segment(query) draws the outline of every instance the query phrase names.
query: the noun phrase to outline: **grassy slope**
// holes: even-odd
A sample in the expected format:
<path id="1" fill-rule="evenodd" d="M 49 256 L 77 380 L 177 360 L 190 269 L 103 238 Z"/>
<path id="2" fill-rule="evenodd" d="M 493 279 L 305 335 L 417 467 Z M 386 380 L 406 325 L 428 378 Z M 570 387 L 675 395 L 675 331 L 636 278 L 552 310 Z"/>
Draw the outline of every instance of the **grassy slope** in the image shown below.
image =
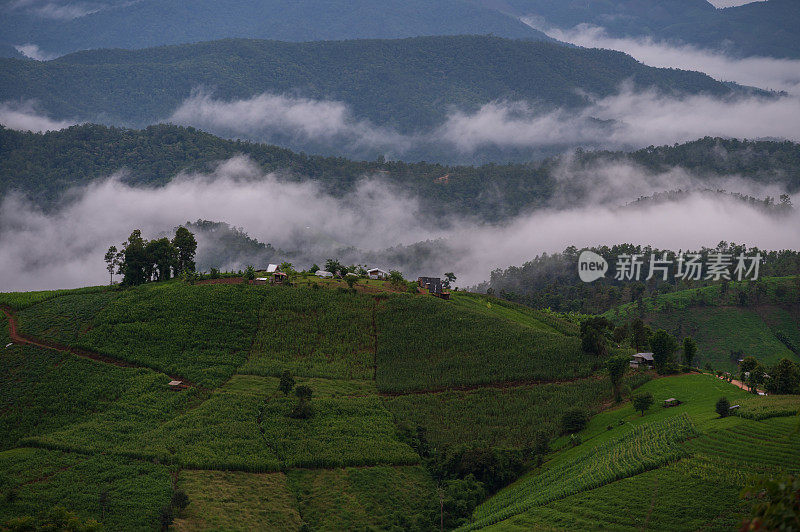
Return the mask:
<path id="1" fill-rule="evenodd" d="M 725 292 L 717 285 L 677 292 L 643 300 L 643 318 L 655 328 L 663 328 L 679 337 L 693 336 L 698 344 L 697 364 L 703 365 L 708 361 L 715 369 L 734 370 L 740 351 L 743 356 L 751 355 L 768 364 L 774 364 L 784 357 L 800 362 L 800 356 L 787 345 L 800 351 L 800 287 L 794 277 L 779 278 L 762 278 L 754 289 L 749 282 L 731 283 Z M 640 314 L 635 304 L 627 304 L 605 314 L 610 318 L 631 319 Z M 747 306 L 739 305 L 739 292 L 749 292 Z"/>
<path id="2" fill-rule="evenodd" d="M 55 506 L 65 507 L 84 518 L 93 518 L 103 523 L 107 530 L 152 530 L 157 527 L 157 516 L 160 508 L 169 502 L 171 491 L 171 481 L 168 467 L 151 463 L 96 455 L 91 456 L 40 449 L 19 448 L 0 452 L 0 511 L 2 521 L 16 517 L 36 515 Z M 105 513 L 98 510 L 101 492 L 107 492 L 107 507 Z M 13 500 L 6 495 L 12 491 L 16 496 Z"/>
<path id="3" fill-rule="evenodd" d="M 394 392 L 437 389 L 452 386 L 466 386 L 517 380 L 546 380 L 569 379 L 588 376 L 597 368 L 599 361 L 581 352 L 579 338 L 547 332 L 506 319 L 497 319 L 483 311 L 461 308 L 436 298 L 401 295 L 390 298 L 379 306 L 378 316 L 377 384 L 381 391 Z"/>
<path id="4" fill-rule="evenodd" d="M 175 521 L 174 528 L 179 531 L 219 530 L 244 531 L 259 529 L 288 530 L 299 530 L 302 520 L 296 506 L 296 500 L 293 494 L 288 488 L 286 475 L 282 473 L 259 474 L 239 472 L 183 470 L 180 474 L 178 484 L 180 488 L 186 492 L 190 500 L 185 516 Z"/>
<path id="5" fill-rule="evenodd" d="M 550 377 L 564 374 L 563 362 L 552 363 L 551 341 L 565 357 L 578 339 L 547 330 L 571 326 L 559 318 L 514 306 L 487 305 L 482 297 L 460 294 L 450 303 L 429 297 L 392 296 L 378 302 L 379 366 L 377 383 L 367 373 L 347 372 L 365 358 L 363 327 L 371 325 L 371 297 L 323 290 L 258 287 L 189 287 L 172 283 L 112 294 L 69 295 L 37 303 L 19 314 L 27 329 L 63 342 L 82 341 L 97 323 L 120 332 L 107 343 L 112 353 L 125 353 L 136 329 L 164 343 L 179 370 L 197 363 L 178 348 L 184 331 L 198 331 L 201 349 L 222 340 L 197 326 L 185 326 L 177 339 L 160 333 L 188 318 L 168 301 L 176 296 L 190 301 L 191 317 L 210 329 L 222 318 L 203 298 L 220 301 L 239 312 L 235 323 L 256 323 L 259 330 L 247 338 L 258 338 L 241 368 L 276 375 L 285 368 L 315 376 L 296 379 L 314 390 L 315 418 L 297 421 L 286 416 L 296 401 L 279 393 L 275 376 L 235 374 L 211 393 L 192 390 L 175 393 L 164 388 L 167 377 L 145 369 L 119 368 L 32 348 L 12 346 L 0 358 L 9 368 L 2 392 L 37 401 L 0 404 L 1 419 L 19 419 L 24 429 L 8 443 L 49 447 L 55 458 L 75 449 L 94 457 L 104 452 L 115 467 L 131 463 L 174 462 L 183 466 L 246 471 L 241 473 L 183 472 L 180 482 L 201 505 L 190 506 L 179 526 L 232 528 L 233 510 L 245 516 L 241 522 L 278 519 L 283 529 L 305 523 L 314 528 L 335 528 L 412 526 L 415 520 L 427 524 L 436 512 L 432 481 L 412 450 L 398 440 L 394 421 L 425 425 L 434 443 L 468 442 L 517 447 L 528 443 L 526 435 L 540 427 L 552 430 L 563 406 L 580 404 L 593 411 L 604 401 L 609 388 L 603 379 L 541 386 L 378 397 L 379 386 L 440 384 L 397 371 L 400 362 L 423 371 L 440 371 L 448 383 L 474 383 L 481 375 L 481 363 L 491 372 L 500 372 L 498 360 L 512 363 L 517 375 L 548 369 Z M 759 423 L 741 418 L 714 421 L 713 403 L 722 392 L 734 400 L 750 397 L 720 380 L 697 375 L 661 379 L 644 385 L 660 399 L 673 395 L 687 401 L 679 409 L 655 408 L 642 419 L 627 406 L 594 416 L 583 435 L 586 444 L 559 454 L 546 468 L 628 432 L 634 426 L 686 412 L 698 431 L 734 429 L 741 423 Z M 733 433 L 681 449 L 682 461 L 622 481 L 633 492 L 657 481 L 674 487 L 682 471 L 669 469 L 723 454 L 752 436 L 748 433 Z M 602 501 L 603 485 L 534 507 L 513 518 L 558 523 L 559 511 L 575 518 L 572 528 L 607 523 L 602 516 L 575 517 L 588 502 L 572 503 L 592 492 Z M 65 412 L 52 417 L 42 413 L 56 397 L 76 399 L 57 406 Z M 139 520 L 155 519 L 157 507 L 142 497 Z M 87 499 L 73 503 L 73 508 L 99 519 L 98 510 Z M 136 328 L 120 329 L 113 316 L 137 316 Z M 762 441 L 770 445 L 784 428 L 780 417 Z M 299 466 L 357 466 L 367 467 L 321 470 L 295 469 Z M 778 464 L 792 452 L 778 449 L 767 463 Z M 590 373 L 593 361 L 580 359 L 577 367 Z M 286 478 L 262 473 L 288 467 Z M 25 513 L 19 509 L 0 511 L 0 518 Z M 476 346 L 472 329 L 489 338 Z M 308 310 L 318 304 L 328 316 L 313 315 Z M 441 343 L 427 333 L 434 330 L 449 340 Z M 669 525 L 669 511 L 653 521 Z M 28 369 L 19 379 L 12 371 L 18 366 Z M 241 498 L 241 505 L 229 503 L 231 492 Z M 466 372 L 449 371 L 457 365 L 466 366 Z M 404 356 L 398 361 L 387 356 L 388 352 Z M 642 516 L 632 510 L 631 524 Z M 118 519 L 135 519 L 123 511 Z M 293 335 L 306 335 L 299 345 Z M 386 345 L 387 338 L 404 347 Z M 695 480 L 699 491 L 706 480 Z M 252 501 L 269 499 L 267 506 Z"/>
<path id="6" fill-rule="evenodd" d="M 79 298 L 62 302 L 60 298 L 50 299 L 24 310 L 19 316 L 22 332 L 38 333 L 48 338 L 183 377 L 206 386 L 218 385 L 231 376 L 247 356 L 258 326 L 258 314 L 263 290 L 246 290 L 244 286 L 228 285 L 188 286 L 178 282 L 169 282 L 149 285 L 117 293 L 112 297 L 105 294 L 94 294 L 87 299 Z"/>
<path id="7" fill-rule="evenodd" d="M 788 436 L 797 424 L 796 418 L 776 418 L 760 422 L 737 417 L 719 419 L 714 410 L 715 401 L 724 394 L 733 402 L 756 400 L 741 390 L 711 376 L 695 374 L 658 379 L 644 385 L 641 390 L 653 392 L 657 404 L 644 417 L 634 412 L 630 404 L 597 414 L 582 433 L 584 443 L 559 453 L 539 471 L 535 471 L 491 499 L 476 511 L 476 515 L 487 519 L 497 530 L 522 530 L 536 523 L 547 523 L 554 528 L 589 528 L 690 530 L 698 528 L 728 528 L 740 521 L 743 504 L 736 496 L 749 475 L 758 470 L 767 471 L 771 468 L 800 469 L 800 446 Z M 621 438 L 640 427 L 653 427 L 685 415 L 699 434 L 678 446 L 679 455 L 660 464 L 620 476 L 608 476 L 597 486 L 581 481 L 584 469 L 596 468 L 601 471 L 620 458 Z M 584 468 L 574 469 L 572 474 L 563 475 L 563 471 L 598 449 L 608 445 L 612 451 L 598 454 Z M 685 402 L 682 406 L 667 409 L 660 408 L 660 402 L 667 397 L 677 397 Z M 556 481 L 542 485 L 538 478 L 546 479 L 551 472 L 562 472 Z M 513 516 L 502 513 L 510 501 L 527 503 L 509 511 Z M 639 463 L 644 465 L 654 455 L 650 453 L 638 458 Z M 566 487 L 574 493 L 564 491 L 553 499 L 547 495 Z M 493 515 L 506 518 L 498 521 Z"/>
<path id="8" fill-rule="evenodd" d="M 400 422 L 412 428 L 419 426 L 426 428 L 428 440 L 435 444 L 448 444 L 455 445 L 467 442 L 510 448 L 521 448 L 532 445 L 536 432 L 543 429 L 552 438 L 558 435 L 561 429 L 560 418 L 563 412 L 570 407 L 580 406 L 590 413 L 596 413 L 612 400 L 611 386 L 606 378 L 591 378 L 572 383 L 535 385 L 507 388 L 484 388 L 468 391 L 450 391 L 433 394 L 411 394 L 386 399 L 387 406 Z M 626 378 L 626 385 L 637 387 L 650 378 L 646 373 Z"/>

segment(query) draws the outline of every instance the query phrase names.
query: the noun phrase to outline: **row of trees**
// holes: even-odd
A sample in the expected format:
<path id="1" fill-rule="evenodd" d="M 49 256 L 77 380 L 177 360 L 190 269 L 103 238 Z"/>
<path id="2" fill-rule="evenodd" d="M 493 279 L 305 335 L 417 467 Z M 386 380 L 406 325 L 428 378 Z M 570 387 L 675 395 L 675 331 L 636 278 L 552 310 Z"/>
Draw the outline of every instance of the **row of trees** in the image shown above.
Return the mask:
<path id="1" fill-rule="evenodd" d="M 197 243 L 194 234 L 184 227 L 180 225 L 171 239 L 164 237 L 148 241 L 143 238 L 140 230 L 136 228 L 118 250 L 116 246 L 111 246 L 105 255 L 106 268 L 110 275 L 110 281 L 113 285 L 113 277 L 115 273 L 123 275 L 122 285 L 133 286 L 155 280 L 160 281 L 167 280 L 174 276 L 196 271 L 195 256 L 197 248 Z"/>
<path id="2" fill-rule="evenodd" d="M 800 394 L 800 365 L 790 359 L 784 358 L 777 363 L 770 366 L 763 364 L 754 357 L 748 355 L 739 365 L 739 380 L 749 387 L 753 392 L 762 386 L 769 394 Z"/>
<path id="3" fill-rule="evenodd" d="M 662 373 L 673 370 L 677 365 L 675 354 L 679 346 L 678 341 L 670 334 L 662 329 L 654 331 L 638 317 L 631 322 L 615 326 L 613 322 L 602 316 L 594 316 L 581 321 L 580 332 L 583 352 L 603 357 L 608 355 L 608 345 L 612 343 L 621 347 L 625 342 L 638 351 L 648 348 L 652 350 L 656 370 Z M 683 339 L 683 358 L 682 362 L 684 366 L 691 366 L 697 353 L 697 344 L 690 336 Z"/>

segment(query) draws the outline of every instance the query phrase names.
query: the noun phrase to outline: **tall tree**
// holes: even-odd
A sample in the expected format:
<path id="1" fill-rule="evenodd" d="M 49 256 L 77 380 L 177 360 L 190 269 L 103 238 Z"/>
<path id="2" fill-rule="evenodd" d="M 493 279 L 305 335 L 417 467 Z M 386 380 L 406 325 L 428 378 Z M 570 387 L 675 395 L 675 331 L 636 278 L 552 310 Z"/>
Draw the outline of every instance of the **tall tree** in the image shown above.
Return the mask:
<path id="1" fill-rule="evenodd" d="M 128 239 L 123 245 L 123 262 L 121 268 L 123 275 L 123 284 L 129 286 L 142 284 L 149 280 L 148 273 L 150 265 L 146 251 L 146 242 L 142 237 L 140 229 L 136 229 L 131 234 Z"/>
<path id="2" fill-rule="evenodd" d="M 640 351 L 648 345 L 650 334 L 650 328 L 644 323 L 642 319 L 638 318 L 632 322 L 632 335 L 633 347 L 638 351 Z"/>
<path id="3" fill-rule="evenodd" d="M 149 262 L 150 270 L 157 280 L 162 281 L 170 279 L 173 267 L 176 267 L 178 260 L 178 252 L 168 238 L 164 237 L 149 242 L 146 246 L 146 252 Z"/>
<path id="4" fill-rule="evenodd" d="M 653 336 L 650 341 L 653 354 L 655 369 L 660 373 L 664 372 L 671 364 L 674 364 L 674 353 L 677 348 L 677 340 L 663 329 L 659 329 Z"/>
<path id="5" fill-rule="evenodd" d="M 122 261 L 122 256 L 115 246 L 111 245 L 105 255 L 104 260 L 107 264 L 106 268 L 110 275 L 110 284 L 113 284 L 113 276 L 116 270 L 119 268 Z"/>
<path id="6" fill-rule="evenodd" d="M 686 366 L 691 366 L 692 363 L 697 351 L 697 345 L 691 336 L 684 338 L 683 345 L 683 361 Z"/>
<path id="7" fill-rule="evenodd" d="M 193 233 L 183 226 L 179 226 L 176 230 L 172 243 L 177 252 L 175 271 L 176 276 L 185 271 L 195 271 L 196 265 L 194 260 L 197 248 L 197 242 Z"/>
<path id="8" fill-rule="evenodd" d="M 620 402 L 622 398 L 620 387 L 621 381 L 630 363 L 629 357 L 624 355 L 620 355 L 609 358 L 605 363 L 605 366 L 608 372 L 612 387 L 615 399 L 615 401 Z"/>

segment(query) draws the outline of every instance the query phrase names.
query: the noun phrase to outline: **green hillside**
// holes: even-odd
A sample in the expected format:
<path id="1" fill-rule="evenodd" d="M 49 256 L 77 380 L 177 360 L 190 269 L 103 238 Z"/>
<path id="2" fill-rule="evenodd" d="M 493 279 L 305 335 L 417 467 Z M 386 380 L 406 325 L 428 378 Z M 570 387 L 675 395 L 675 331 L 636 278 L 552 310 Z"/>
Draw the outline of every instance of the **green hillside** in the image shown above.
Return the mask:
<path id="1" fill-rule="evenodd" d="M 47 62 L 0 59 L 0 101 L 36 100 L 42 111 L 55 118 L 66 118 L 120 125 L 144 125 L 165 120 L 199 87 L 213 87 L 215 97 L 225 100 L 250 98 L 263 93 L 288 94 L 347 103 L 357 119 L 369 119 L 375 124 L 413 133 L 440 125 L 451 107 L 470 110 L 495 100 L 526 100 L 548 106 L 580 106 L 589 102 L 587 94 L 600 97 L 616 93 L 623 82 L 630 82 L 633 89 L 653 89 L 674 93 L 729 95 L 738 91 L 701 73 L 648 67 L 621 53 L 607 50 L 574 48 L 554 43 L 504 39 L 491 36 L 448 36 L 385 40 L 324 41 L 301 43 L 233 39 L 139 50 L 102 50 L 78 52 Z"/>
<path id="2" fill-rule="evenodd" d="M 584 443 L 560 453 L 542 467 L 495 495 L 475 511 L 473 523 L 465 529 L 524 530 L 543 525 L 553 529 L 675 530 L 732 529 L 739 525 L 748 508 L 738 495 L 752 474 L 800 470 L 800 448 L 797 435 L 791 435 L 798 422 L 796 417 L 777 417 L 756 421 L 737 416 L 720 419 L 713 409 L 719 396 L 727 396 L 732 404 L 743 401 L 769 402 L 773 398 L 756 398 L 712 376 L 695 374 L 654 380 L 640 389 L 653 394 L 656 403 L 644 417 L 628 405 L 597 414 L 581 434 Z M 685 404 L 667 409 L 660 407 L 661 401 L 671 397 L 679 398 Z"/>
<path id="3" fill-rule="evenodd" d="M 623 388 L 652 391 L 657 401 L 675 395 L 686 404 L 666 411 L 657 405 L 643 418 L 626 405 L 613 409 L 612 390 L 600 360 L 582 353 L 573 317 L 533 310 L 483 295 L 455 292 L 449 302 L 423 294 L 396 293 L 388 283 L 372 282 L 351 292 L 332 283 L 297 282 L 294 286 L 257 286 L 245 284 L 188 284 L 175 280 L 126 289 L 96 288 L 0 295 L 0 523 L 31 522 L 67 510 L 83 521 L 97 520 L 104 530 L 151 530 L 172 510 L 174 530 L 278 528 L 288 530 L 373 529 L 436 530 L 442 517 L 450 529 L 472 518 L 477 523 L 524 529 L 533 521 L 570 528 L 639 527 L 651 503 L 643 500 L 620 522 L 607 516 L 616 503 L 609 483 L 623 483 L 630 494 L 659 481 L 673 492 L 680 477 L 691 471 L 688 489 L 697 491 L 696 520 L 676 529 L 728 526 L 746 509 L 736 498 L 706 504 L 700 494 L 722 474 L 725 494 L 737 491 L 742 474 L 731 465 L 743 460 L 761 470 L 797 464 L 797 450 L 784 440 L 795 398 L 755 398 L 719 379 L 699 374 L 655 379 L 645 371 L 624 376 Z M 565 411 L 576 408 L 593 416 L 581 434 L 584 444 L 570 448 L 561 423 Z M 740 417 L 714 420 L 713 403 L 722 394 L 743 404 Z M 308 386 L 313 396 L 305 402 L 279 390 L 282 373 L 289 369 L 298 391 Z M 675 525 L 668 504 L 651 513 L 655 529 Z M 771 449 L 762 459 L 745 448 L 755 441 Z M 176 493 L 189 495 L 186 509 L 169 502 Z M 170 379 L 183 379 L 187 387 L 169 390 Z M 602 510 L 587 515 L 587 496 Z M 312 415 L 298 414 L 301 404 L 310 405 Z M 518 477 L 517 484 L 490 495 Z M 546 455 L 543 442 L 558 450 Z"/>
<path id="4" fill-rule="evenodd" d="M 610 161 L 643 166 L 653 172 L 665 172 L 674 167 L 684 167 L 699 175 L 712 177 L 737 174 L 755 182 L 780 186 L 792 193 L 800 188 L 800 144 L 784 141 L 742 141 L 709 137 L 680 145 L 655 147 L 631 152 L 581 151 L 535 163 L 471 166 L 450 166 L 436 163 L 391 161 L 357 161 L 333 157 L 312 156 L 271 145 L 228 140 L 195 129 L 169 125 L 151 126 L 141 131 L 88 124 L 43 134 L 26 133 L 0 127 L 0 193 L 17 190 L 26 194 L 38 204 L 51 208 L 57 205 L 65 191 L 124 171 L 126 184 L 142 186 L 163 186 L 181 172 L 209 172 L 220 161 L 243 153 L 266 173 L 275 172 L 291 181 L 313 181 L 331 195 L 347 195 L 365 175 L 379 175 L 410 196 L 418 198 L 425 212 L 432 215 L 468 213 L 492 221 L 504 219 L 529 209 L 546 205 L 563 184 L 555 174 L 566 161 L 584 169 Z M 532 280 L 508 275 L 505 281 L 498 276 L 495 291 L 503 289 L 523 293 Z M 232 245 L 218 256 L 220 261 L 238 255 L 241 249 Z M 494 194 L 486 194 L 486 182 L 495 183 Z M 541 306 L 556 306 L 552 300 Z M 438 178 L 449 176 L 446 182 Z"/>
<path id="5" fill-rule="evenodd" d="M 654 0 L 608 0 L 553 2 L 549 0 L 503 0 L 504 11 L 524 16 L 537 16 L 556 26 L 571 27 L 584 23 L 602 26 L 613 36 L 646 38 L 691 44 L 701 48 L 724 51 L 729 54 L 740 56 L 800 57 L 796 28 L 800 19 L 800 5 L 793 0 L 771 0 L 763 2 L 749 2 L 741 6 L 716 9 L 706 0 L 672 0 L 665 2 Z M 491 0 L 482 0 L 483 5 L 496 6 Z"/>
<path id="6" fill-rule="evenodd" d="M 0 523 L 16 516 L 34 516 L 54 506 L 75 475 L 92 475 L 85 490 L 63 499 L 63 505 L 83 519 L 97 519 L 108 529 L 147 529 L 154 526 L 175 485 L 194 502 L 175 519 L 176 529 L 243 528 L 265 522 L 281 528 L 341 529 L 357 527 L 433 529 L 437 515 L 436 483 L 408 434 L 423 430 L 436 448 L 463 444 L 521 452 L 533 444 L 531 429 L 556 438 L 561 427 L 553 421 L 565 407 L 578 405 L 597 413 L 610 399 L 610 385 L 602 373 L 592 373 L 601 363 L 580 353 L 574 325 L 559 317 L 507 304 L 499 314 L 485 306 L 485 297 L 459 293 L 451 303 L 423 295 L 396 294 L 389 290 L 366 293 L 308 286 L 276 287 L 223 284 L 190 285 L 175 280 L 124 290 L 97 288 L 0 295 L 0 305 L 14 317 L 18 332 L 38 346 L 11 341 L 8 319 L 0 321 L 0 355 L 0 425 L 0 460 L 15 464 L 0 476 Z M 308 420 L 289 417 L 298 400 L 277 390 L 283 370 L 291 371 L 298 385 L 311 387 L 314 413 Z M 495 420 L 480 434 L 469 429 L 478 416 Z M 125 482 L 126 470 L 145 463 L 136 483 Z M 458 432 L 441 431 L 440 416 L 449 415 Z M 167 389 L 172 378 L 190 383 L 181 392 Z M 109 508 L 101 512 L 97 497 L 107 491 Z M 233 505 L 228 497 L 233 491 L 242 498 Z M 266 506 L 250 503 L 265 497 L 271 502 Z M 634 387 L 650 376 L 629 380 Z M 96 467 L 106 468 L 109 474 L 92 473 Z"/>
<path id="7" fill-rule="evenodd" d="M 756 282 L 732 282 L 725 286 L 719 284 L 696 289 L 680 291 L 642 300 L 641 307 L 634 303 L 624 305 L 605 314 L 609 318 L 623 320 L 640 316 L 654 328 L 662 328 L 679 337 L 692 336 L 698 343 L 697 363 L 701 366 L 709 362 L 715 369 L 729 371 L 735 369 L 739 358 L 753 356 L 769 366 L 784 358 L 800 362 L 800 286 L 796 277 L 776 278 L 763 278 Z"/>

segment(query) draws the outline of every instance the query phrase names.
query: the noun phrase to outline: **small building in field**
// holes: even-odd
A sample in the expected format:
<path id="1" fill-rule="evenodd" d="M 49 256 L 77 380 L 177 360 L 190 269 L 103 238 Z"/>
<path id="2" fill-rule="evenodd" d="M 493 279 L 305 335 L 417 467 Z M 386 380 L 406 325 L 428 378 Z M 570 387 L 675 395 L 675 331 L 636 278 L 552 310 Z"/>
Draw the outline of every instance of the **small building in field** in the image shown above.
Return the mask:
<path id="1" fill-rule="evenodd" d="M 663 405 L 664 408 L 672 407 L 680 405 L 682 402 L 679 400 L 675 398 L 669 398 L 664 400 Z"/>
<path id="2" fill-rule="evenodd" d="M 389 273 L 381 269 L 377 268 L 374 268 L 367 270 L 368 275 L 370 279 L 377 280 L 383 280 L 388 279 Z"/>
<path id="3" fill-rule="evenodd" d="M 323 278 L 331 278 L 333 277 L 333 273 L 328 271 L 323 270 L 319 270 L 314 274 L 318 277 Z"/>
<path id="4" fill-rule="evenodd" d="M 426 289 L 430 294 L 443 299 L 449 299 L 449 292 L 445 292 L 443 284 L 440 278 L 430 277 L 418 277 L 418 285 L 422 288 Z"/>
<path id="5" fill-rule="evenodd" d="M 436 277 L 418 277 L 418 286 L 427 290 L 431 293 L 440 292 L 443 290 L 443 285 L 441 279 Z"/>
<path id="6" fill-rule="evenodd" d="M 285 273 L 278 271 L 272 274 L 271 282 L 274 284 L 282 284 L 288 279 L 288 275 Z"/>
<path id="7" fill-rule="evenodd" d="M 276 264 L 269 264 L 266 270 L 266 273 L 271 274 L 273 274 L 277 272 L 280 272 L 280 266 Z"/>
<path id="8" fill-rule="evenodd" d="M 258 277 L 254 279 L 253 284 L 260 285 L 266 285 L 270 280 L 269 278 L 265 277 Z"/>
<path id="9" fill-rule="evenodd" d="M 173 380 L 168 383 L 168 385 L 169 389 L 175 391 L 179 391 L 188 387 L 188 386 L 181 381 L 179 380 Z"/>
<path id="10" fill-rule="evenodd" d="M 653 353 L 635 353 L 630 362 L 630 367 L 635 368 L 643 367 L 650 368 L 654 367 L 654 362 Z"/>

